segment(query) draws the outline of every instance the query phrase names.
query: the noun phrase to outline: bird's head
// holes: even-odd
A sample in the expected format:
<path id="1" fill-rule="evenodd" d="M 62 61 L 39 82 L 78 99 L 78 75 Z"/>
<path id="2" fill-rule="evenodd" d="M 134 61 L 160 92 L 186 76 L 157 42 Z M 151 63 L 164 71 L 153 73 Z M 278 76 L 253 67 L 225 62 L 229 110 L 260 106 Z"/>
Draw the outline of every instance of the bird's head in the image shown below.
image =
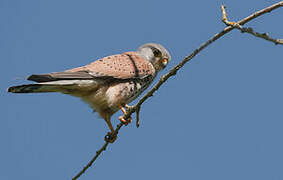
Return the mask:
<path id="1" fill-rule="evenodd" d="M 147 44 L 141 45 L 137 51 L 138 55 L 139 54 L 152 63 L 152 64 L 157 71 L 159 71 L 165 68 L 168 63 L 171 59 L 171 57 L 169 53 L 162 45 L 154 43 L 149 43 Z"/>

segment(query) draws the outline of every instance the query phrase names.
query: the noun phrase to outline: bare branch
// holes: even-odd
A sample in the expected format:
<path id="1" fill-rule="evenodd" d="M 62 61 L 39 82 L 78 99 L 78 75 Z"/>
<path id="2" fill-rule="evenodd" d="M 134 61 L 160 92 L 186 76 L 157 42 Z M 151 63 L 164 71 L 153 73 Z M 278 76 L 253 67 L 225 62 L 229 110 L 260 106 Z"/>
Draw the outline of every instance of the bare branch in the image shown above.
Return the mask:
<path id="1" fill-rule="evenodd" d="M 99 156 L 102 152 L 106 150 L 107 146 L 109 145 L 109 141 L 105 141 L 104 145 L 97 151 L 96 152 L 95 156 L 91 159 L 88 163 L 76 176 L 72 178 L 72 180 L 76 180 L 90 167 L 91 167 L 94 162 Z M 123 125 L 123 123 L 119 123 L 116 128 L 113 134 L 116 135 L 117 135 L 120 129 Z"/>
<path id="2" fill-rule="evenodd" d="M 234 26 L 229 26 L 220 32 L 216 34 L 203 44 L 192 52 L 192 53 L 183 59 L 179 64 L 174 67 L 166 74 L 162 76 L 161 76 L 160 80 L 156 83 L 152 89 L 139 100 L 137 104 L 128 108 L 127 112 L 128 113 L 123 116 L 124 119 L 128 119 L 135 111 L 137 114 L 137 121 L 139 120 L 139 112 L 142 104 L 158 90 L 162 84 L 166 82 L 169 78 L 175 75 L 178 71 L 181 68 L 201 51 L 213 42 L 215 41 L 235 28 Z M 264 14 L 272 11 L 282 6 L 283 6 L 283 1 L 280 2 L 272 5 L 266 8 L 256 12 L 249 16 L 235 23 L 242 25 Z M 94 162 L 98 157 L 106 148 L 108 146 L 109 142 L 105 142 L 105 144 L 97 151 L 95 155 L 87 165 L 72 179 L 75 180 L 81 176 Z M 120 129 L 123 125 L 123 123 L 120 123 L 115 130 L 115 135 L 117 135 Z M 139 125 L 139 122 L 137 122 L 137 126 Z"/>
<path id="3" fill-rule="evenodd" d="M 136 113 L 136 127 L 138 128 L 140 126 L 139 119 L 140 121 L 139 113 L 140 115 L 140 110 L 141 106 L 139 106 L 138 108 L 137 106 Z"/>
<path id="4" fill-rule="evenodd" d="M 248 33 L 255 36 L 266 40 L 271 42 L 275 43 L 275 45 L 279 44 L 283 45 L 283 39 L 274 39 L 270 37 L 267 33 L 260 33 L 256 32 L 250 27 L 247 28 L 243 27 L 239 24 L 235 22 L 229 21 L 228 22 L 227 14 L 225 8 L 227 8 L 223 5 L 221 6 L 222 12 L 222 16 L 223 14 L 222 20 L 227 26 L 231 26 L 238 29 L 243 33 Z"/>

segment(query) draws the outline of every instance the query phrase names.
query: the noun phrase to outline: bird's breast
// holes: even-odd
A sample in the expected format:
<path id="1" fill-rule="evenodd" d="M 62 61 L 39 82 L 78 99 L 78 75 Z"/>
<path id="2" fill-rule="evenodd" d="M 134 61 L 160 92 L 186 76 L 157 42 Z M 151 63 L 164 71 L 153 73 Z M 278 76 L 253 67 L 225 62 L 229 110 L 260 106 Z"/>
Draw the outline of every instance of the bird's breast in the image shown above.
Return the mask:
<path id="1" fill-rule="evenodd" d="M 107 99 L 109 104 L 111 107 L 124 106 L 124 105 L 129 103 L 135 99 L 149 86 L 153 79 L 153 78 L 154 77 L 150 76 L 142 79 L 135 79 L 120 83 L 115 84 L 111 86 L 110 86 L 106 92 Z"/>

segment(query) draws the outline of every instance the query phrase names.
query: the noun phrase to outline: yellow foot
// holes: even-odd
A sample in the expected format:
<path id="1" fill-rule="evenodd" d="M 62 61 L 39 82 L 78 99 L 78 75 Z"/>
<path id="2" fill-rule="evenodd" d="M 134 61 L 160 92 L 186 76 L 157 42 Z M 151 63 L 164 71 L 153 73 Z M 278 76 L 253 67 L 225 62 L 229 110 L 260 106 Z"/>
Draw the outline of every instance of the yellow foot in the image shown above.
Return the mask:
<path id="1" fill-rule="evenodd" d="M 130 116 L 128 119 L 124 119 L 123 116 L 119 116 L 119 119 L 123 124 L 128 125 L 130 122 L 131 124 L 132 119 Z M 127 113 L 127 112 L 124 107 L 121 106 L 120 109 L 123 113 L 125 116 Z M 128 111 L 130 107 L 131 109 L 131 106 L 125 105 L 125 106 Z"/>
<path id="2" fill-rule="evenodd" d="M 126 120 L 122 117 L 124 116 L 119 116 L 119 120 L 124 124 L 127 126 L 128 124 L 132 122 L 132 118 L 130 117 Z"/>

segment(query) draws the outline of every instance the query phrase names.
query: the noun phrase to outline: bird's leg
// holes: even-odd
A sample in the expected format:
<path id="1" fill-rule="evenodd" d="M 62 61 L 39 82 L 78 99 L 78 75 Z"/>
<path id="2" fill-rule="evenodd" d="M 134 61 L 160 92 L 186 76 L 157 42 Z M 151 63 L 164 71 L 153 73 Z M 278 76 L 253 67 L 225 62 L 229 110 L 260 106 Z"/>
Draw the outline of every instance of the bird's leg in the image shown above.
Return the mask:
<path id="1" fill-rule="evenodd" d="M 130 116 L 128 119 L 124 119 L 123 116 L 119 116 L 119 120 L 126 125 L 129 125 L 127 124 L 131 123 L 132 119 Z M 127 112 L 124 107 L 120 106 L 120 110 L 122 111 L 124 115 L 128 113 Z M 126 104 L 125 107 L 128 109 L 131 107 Z"/>
<path id="2" fill-rule="evenodd" d="M 117 134 L 114 134 L 114 129 L 110 120 L 110 117 L 106 117 L 108 118 L 105 118 L 105 120 L 108 126 L 111 131 L 110 133 L 109 131 L 105 137 L 105 141 L 112 143 L 114 143 L 114 142 L 117 138 Z"/>

